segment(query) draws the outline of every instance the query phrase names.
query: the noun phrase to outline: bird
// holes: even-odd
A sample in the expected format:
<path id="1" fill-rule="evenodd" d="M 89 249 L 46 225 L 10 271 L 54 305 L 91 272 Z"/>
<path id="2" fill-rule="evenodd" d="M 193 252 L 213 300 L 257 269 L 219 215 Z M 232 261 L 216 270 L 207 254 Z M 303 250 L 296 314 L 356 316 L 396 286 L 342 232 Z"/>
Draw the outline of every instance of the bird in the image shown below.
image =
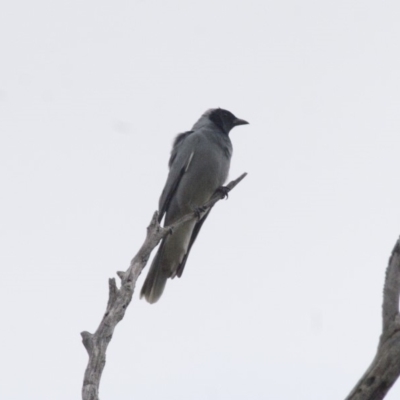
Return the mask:
<path id="1" fill-rule="evenodd" d="M 169 163 L 169 173 L 163 190 L 159 200 L 159 213 L 158 220 L 160 224 L 165 214 L 164 226 L 170 226 L 183 216 L 200 209 L 224 183 L 228 175 L 232 153 L 232 145 L 229 136 L 230 131 L 236 126 L 248 124 L 245 120 L 238 118 L 229 111 L 220 108 L 208 109 L 193 126 L 191 130 L 177 135 L 173 143 Z M 163 239 L 155 256 L 143 285 L 140 297 L 144 297 L 150 304 L 156 303 L 160 298 L 166 285 L 167 280 L 176 277 L 181 277 L 191 249 L 203 224 L 210 213 L 209 209 L 203 213 L 198 213 L 202 217 L 188 221 L 173 229 L 172 233 Z"/>

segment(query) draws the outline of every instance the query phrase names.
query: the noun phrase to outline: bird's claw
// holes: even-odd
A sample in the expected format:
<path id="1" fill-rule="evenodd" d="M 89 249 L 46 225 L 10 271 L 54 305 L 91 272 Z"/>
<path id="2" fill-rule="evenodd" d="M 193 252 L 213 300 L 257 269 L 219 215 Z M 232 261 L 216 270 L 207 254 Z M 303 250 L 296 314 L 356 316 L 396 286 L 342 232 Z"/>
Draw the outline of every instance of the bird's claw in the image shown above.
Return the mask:
<path id="1" fill-rule="evenodd" d="M 225 198 L 228 199 L 228 193 L 230 192 L 230 188 L 229 188 L 225 186 L 219 186 L 221 187 L 217 188 L 216 192 L 220 193 L 222 197 L 223 200 Z"/>
<path id="2" fill-rule="evenodd" d="M 203 206 L 199 206 L 194 209 L 194 212 L 198 220 L 200 220 L 201 216 L 201 214 L 205 212 L 207 208 L 208 207 Z"/>

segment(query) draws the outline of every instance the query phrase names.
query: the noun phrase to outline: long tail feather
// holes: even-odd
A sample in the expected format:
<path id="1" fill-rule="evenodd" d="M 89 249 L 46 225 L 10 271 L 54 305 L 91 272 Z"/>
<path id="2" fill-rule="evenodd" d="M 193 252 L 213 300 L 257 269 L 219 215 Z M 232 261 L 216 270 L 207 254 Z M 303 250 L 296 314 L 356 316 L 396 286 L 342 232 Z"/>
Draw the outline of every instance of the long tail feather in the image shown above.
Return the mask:
<path id="1" fill-rule="evenodd" d="M 149 271 L 142 288 L 140 298 L 144 297 L 150 304 L 157 302 L 161 296 L 165 288 L 166 282 L 170 275 L 168 271 L 163 270 L 160 262 L 161 260 L 164 248 L 164 241 L 163 241 L 154 258 Z"/>

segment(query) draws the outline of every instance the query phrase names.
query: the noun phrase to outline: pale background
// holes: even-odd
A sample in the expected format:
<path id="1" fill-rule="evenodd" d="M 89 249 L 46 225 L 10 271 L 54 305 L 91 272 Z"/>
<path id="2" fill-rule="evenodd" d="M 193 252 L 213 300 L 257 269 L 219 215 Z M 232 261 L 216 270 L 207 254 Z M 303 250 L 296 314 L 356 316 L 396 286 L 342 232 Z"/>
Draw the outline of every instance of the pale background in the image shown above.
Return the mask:
<path id="1" fill-rule="evenodd" d="M 220 399 L 325 400 L 344 399 L 375 355 L 381 327 L 381 306 L 384 269 L 400 230 L 400 11 L 399 1 L 134 1 L 37 1 L 4 1 L 0 16 L 0 45 L 1 274 L 0 287 L 1 310 L 0 398 L 6 400 L 69 400 L 79 398 L 87 356 L 79 335 L 81 330 L 95 331 L 106 307 L 108 278 L 126 267 L 141 244 L 166 178 L 170 147 L 175 134 L 189 129 L 204 111 L 211 107 L 224 107 L 252 124 L 231 131 L 234 152 L 230 179 L 248 171 L 249 175 L 231 194 L 228 201 L 217 204 L 194 246 L 182 279 L 170 282 L 160 302 L 153 306 L 138 300 L 138 290 L 109 347 L 101 388 L 101 399 L 181 400 Z M 386 398 L 399 399 L 399 382 Z"/>

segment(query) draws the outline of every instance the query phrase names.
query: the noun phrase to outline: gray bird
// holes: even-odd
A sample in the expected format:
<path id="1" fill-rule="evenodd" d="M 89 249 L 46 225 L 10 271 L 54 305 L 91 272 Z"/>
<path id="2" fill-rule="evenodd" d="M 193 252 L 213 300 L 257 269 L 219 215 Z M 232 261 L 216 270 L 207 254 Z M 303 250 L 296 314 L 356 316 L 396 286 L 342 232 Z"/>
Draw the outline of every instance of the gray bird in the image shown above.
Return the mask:
<path id="1" fill-rule="evenodd" d="M 229 136 L 231 129 L 239 125 L 248 124 L 248 122 L 236 117 L 229 111 L 219 108 L 207 110 L 194 125 L 192 130 L 178 135 L 174 141 L 169 162 L 169 172 L 166 183 L 159 201 L 159 223 L 165 214 L 165 226 L 171 225 L 183 216 L 196 210 L 207 202 L 218 188 L 224 183 L 228 175 L 232 150 L 232 146 Z M 158 301 L 164 290 L 168 278 L 181 277 L 191 248 L 209 212 L 209 210 L 201 219 L 188 221 L 177 228 L 162 241 L 153 261 L 141 291 L 141 295 L 150 303 L 154 303 Z"/>

